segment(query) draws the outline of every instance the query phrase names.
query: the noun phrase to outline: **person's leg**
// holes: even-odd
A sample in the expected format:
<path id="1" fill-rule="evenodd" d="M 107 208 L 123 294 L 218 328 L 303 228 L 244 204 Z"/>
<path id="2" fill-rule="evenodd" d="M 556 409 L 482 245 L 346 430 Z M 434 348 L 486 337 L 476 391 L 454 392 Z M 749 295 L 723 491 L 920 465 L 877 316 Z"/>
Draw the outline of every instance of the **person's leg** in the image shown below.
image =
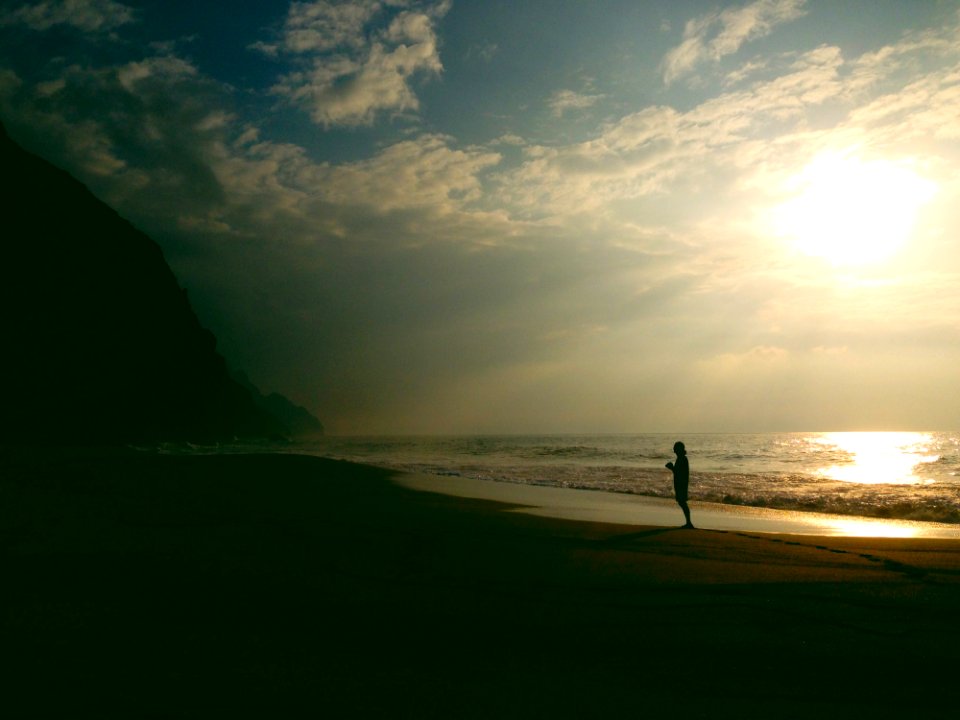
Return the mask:
<path id="1" fill-rule="evenodd" d="M 690 511 L 686 501 L 678 500 L 677 502 L 684 514 L 686 522 L 685 527 L 692 528 L 694 527 L 691 520 Z"/>

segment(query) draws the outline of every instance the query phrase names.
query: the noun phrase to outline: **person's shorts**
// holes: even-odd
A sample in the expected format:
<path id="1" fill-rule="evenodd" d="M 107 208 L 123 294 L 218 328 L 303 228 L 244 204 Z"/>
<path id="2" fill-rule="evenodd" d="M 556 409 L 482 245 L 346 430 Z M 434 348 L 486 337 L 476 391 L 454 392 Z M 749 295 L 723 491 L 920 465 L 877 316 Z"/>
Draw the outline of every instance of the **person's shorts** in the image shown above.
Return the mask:
<path id="1" fill-rule="evenodd" d="M 686 502 L 688 499 L 688 485 L 674 482 L 674 489 L 675 497 L 678 502 Z"/>

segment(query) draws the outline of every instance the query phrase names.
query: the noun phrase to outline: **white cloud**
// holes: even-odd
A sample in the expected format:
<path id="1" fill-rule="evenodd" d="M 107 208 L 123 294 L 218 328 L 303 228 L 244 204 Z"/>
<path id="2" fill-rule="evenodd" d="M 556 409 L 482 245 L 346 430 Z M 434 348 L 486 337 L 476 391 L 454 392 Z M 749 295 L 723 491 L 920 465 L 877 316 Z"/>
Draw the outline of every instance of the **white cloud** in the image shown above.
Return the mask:
<path id="1" fill-rule="evenodd" d="M 854 100 L 861 103 L 851 114 L 850 123 L 869 128 L 875 133 L 885 133 L 889 141 L 931 136 L 941 139 L 955 139 L 960 137 L 960 125 L 955 121 L 960 115 L 960 28 L 949 28 L 910 34 L 902 41 L 863 55 L 853 63 L 845 91 Z M 917 74 L 915 69 L 931 56 L 937 58 L 939 69 Z"/>
<path id="2" fill-rule="evenodd" d="M 756 135 L 792 121 L 803 122 L 810 110 L 842 95 L 843 87 L 839 73 L 843 60 L 837 48 L 822 47 L 796 58 L 787 72 L 745 90 L 721 94 L 682 113 L 670 107 L 650 106 L 606 126 L 590 141 L 568 146 L 527 148 L 524 165 L 500 176 L 504 184 L 503 201 L 520 213 L 566 214 L 600 208 L 610 202 L 662 193 L 677 187 L 696 188 L 696 178 L 710 172 L 728 173 L 739 164 L 736 158 Z"/>
<path id="3" fill-rule="evenodd" d="M 589 94 L 579 93 L 566 89 L 555 91 L 548 101 L 548 104 L 556 117 L 561 117 L 567 110 L 580 110 L 589 108 L 605 97 L 601 94 Z"/>
<path id="4" fill-rule="evenodd" d="M 752 75 L 766 68 L 768 64 L 766 60 L 759 60 L 755 59 L 744 64 L 736 70 L 729 73 L 723 78 L 723 86 L 726 88 L 740 83 Z"/>
<path id="5" fill-rule="evenodd" d="M 711 12 L 688 21 L 685 27 L 682 42 L 666 54 L 660 64 L 664 82 L 669 85 L 679 78 L 692 73 L 698 65 L 710 61 L 717 61 L 723 57 L 737 52 L 744 43 L 769 34 L 775 26 L 791 21 L 803 15 L 806 0 L 756 0 L 748 5 Z"/>
<path id="6" fill-rule="evenodd" d="M 144 60 L 131 62 L 117 69 L 116 76 L 120 84 L 127 90 L 133 92 L 138 84 L 147 81 L 160 79 L 165 83 L 171 83 L 180 80 L 197 76 L 197 70 L 192 64 L 176 56 L 168 55 L 151 57 Z"/>
<path id="7" fill-rule="evenodd" d="M 356 0 L 352 2 L 341 3 L 329 2 L 295 2 L 291 4 L 279 41 L 273 44 L 261 42 L 257 46 L 273 55 L 282 50 L 289 53 L 327 52 L 340 48 L 362 48 L 367 42 L 364 30 L 368 22 L 382 8 L 382 3 L 375 0 Z"/>
<path id="8" fill-rule="evenodd" d="M 128 23 L 134 22 L 136 18 L 134 10 L 127 6 L 110 0 L 46 0 L 42 2 L 25 5 L 0 17 L 0 25 L 24 24 L 34 30 L 43 31 L 58 25 L 69 25 L 88 32 L 97 32 L 111 30 Z"/>
<path id="9" fill-rule="evenodd" d="M 499 154 L 472 150 L 452 150 L 448 144 L 448 139 L 434 135 L 425 135 L 415 140 L 400 142 L 390 146 L 369 160 L 336 166 L 318 168 L 308 185 L 321 188 L 321 197 L 326 201 L 338 204 L 364 204 L 379 211 L 401 208 L 432 207 L 451 210 L 462 203 L 478 199 L 481 191 L 478 173 L 500 161 Z"/>
<path id="10" fill-rule="evenodd" d="M 956 57 L 960 46 L 960 28 L 947 28 L 909 33 L 898 42 L 864 54 L 855 60 L 852 65 L 848 89 L 851 95 L 882 92 L 884 85 L 889 83 L 891 79 L 899 77 L 902 71 L 913 72 L 917 70 L 917 59 L 924 55 L 942 58 Z"/>
<path id="11" fill-rule="evenodd" d="M 443 71 L 434 24 L 450 8 L 447 2 L 396 13 L 394 7 L 407 3 L 385 3 L 374 0 L 359 0 L 354 2 L 333 4 L 328 2 L 296 3 L 292 5 L 279 42 L 254 44 L 258 48 L 272 55 L 286 54 L 303 59 L 306 67 L 283 76 L 273 89 L 275 93 L 306 110 L 314 121 L 325 126 L 370 124 L 381 111 L 403 112 L 419 109 L 419 101 L 410 84 L 411 78 L 419 73 L 438 74 Z M 385 28 L 376 24 L 388 15 L 391 19 Z"/>
<path id="12" fill-rule="evenodd" d="M 0 72 L 2 110 L 19 130 L 42 136 L 52 158 L 81 177 L 96 177 L 95 190 L 120 209 L 156 230 L 171 218 L 179 218 L 180 229 L 240 234 L 250 237 L 274 235 L 281 226 L 284 237 L 296 243 L 336 230 L 344 215 L 371 218 L 399 212 L 423 213 L 433 217 L 456 215 L 482 195 L 481 173 L 500 162 L 500 154 L 479 148 L 456 149 L 449 137 L 428 134 L 389 145 L 368 159 L 338 164 L 313 162 L 299 146 L 261 140 L 258 127 L 240 124 L 232 113 L 226 112 L 228 90 L 214 83 L 183 58 L 164 54 L 102 70 L 70 65 L 57 77 L 20 93 L 21 82 L 13 72 Z M 426 31 L 414 18 L 401 18 L 392 31 L 406 38 Z M 426 231 L 423 237 L 438 237 Z"/>

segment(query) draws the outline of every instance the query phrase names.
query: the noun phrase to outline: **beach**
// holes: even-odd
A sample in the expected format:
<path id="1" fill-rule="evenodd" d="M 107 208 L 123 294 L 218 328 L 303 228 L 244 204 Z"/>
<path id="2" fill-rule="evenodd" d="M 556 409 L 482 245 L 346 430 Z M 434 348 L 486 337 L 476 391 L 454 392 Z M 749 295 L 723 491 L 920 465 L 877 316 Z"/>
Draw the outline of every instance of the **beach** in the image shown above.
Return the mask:
<path id="1" fill-rule="evenodd" d="M 769 532 L 708 526 L 695 530 L 602 514 L 572 518 L 550 510 L 556 501 L 511 497 L 508 484 L 489 482 L 491 498 L 438 492 L 429 479 L 347 462 L 295 455 L 170 456 L 112 449 L 36 453 L 6 449 L 0 483 L 0 531 L 4 544 L 3 640 L 12 717 L 610 717 L 668 712 L 680 717 L 893 717 L 907 713 L 950 718 L 960 696 L 954 677 L 960 603 L 960 542 L 948 537 L 877 537 Z"/>

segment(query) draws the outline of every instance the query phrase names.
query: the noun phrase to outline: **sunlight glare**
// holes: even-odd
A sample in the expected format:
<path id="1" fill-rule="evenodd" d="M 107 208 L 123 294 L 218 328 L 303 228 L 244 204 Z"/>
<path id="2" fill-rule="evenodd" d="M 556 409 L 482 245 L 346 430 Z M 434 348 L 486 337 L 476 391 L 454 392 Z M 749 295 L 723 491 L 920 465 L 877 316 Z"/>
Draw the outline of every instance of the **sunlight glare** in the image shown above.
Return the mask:
<path id="1" fill-rule="evenodd" d="M 849 462 L 819 469 L 819 474 L 832 479 L 867 484 L 916 484 L 924 482 L 914 473 L 918 465 L 938 461 L 939 455 L 929 453 L 930 436 L 922 433 L 904 432 L 840 432 L 825 434 L 815 442 L 834 448 L 849 456 Z"/>
<path id="2" fill-rule="evenodd" d="M 907 242 L 913 230 L 919 209 L 937 192 L 937 185 L 916 173 L 909 164 L 884 160 L 863 160 L 852 149 L 841 152 L 825 152 L 814 158 L 806 167 L 787 182 L 785 189 L 792 197 L 772 210 L 773 231 L 777 236 L 790 239 L 801 252 L 823 259 L 835 266 L 866 265 L 888 259 Z"/>
<path id="3" fill-rule="evenodd" d="M 834 534 L 850 537 L 910 538 L 918 535 L 917 528 L 904 522 L 867 520 L 837 519 L 827 523 Z"/>

